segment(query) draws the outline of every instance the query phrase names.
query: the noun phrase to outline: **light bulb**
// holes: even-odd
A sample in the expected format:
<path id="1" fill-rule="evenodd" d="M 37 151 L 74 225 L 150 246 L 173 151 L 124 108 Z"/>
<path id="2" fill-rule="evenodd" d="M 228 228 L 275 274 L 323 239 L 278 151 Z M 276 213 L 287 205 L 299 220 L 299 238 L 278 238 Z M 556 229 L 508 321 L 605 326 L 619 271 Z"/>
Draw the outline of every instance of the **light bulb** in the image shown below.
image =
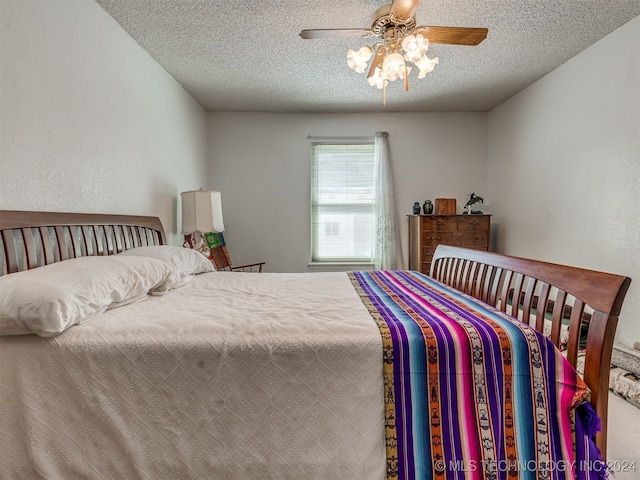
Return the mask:
<path id="1" fill-rule="evenodd" d="M 421 59 L 426 53 L 428 49 L 429 45 L 429 41 L 420 34 L 416 36 L 410 34 L 404 38 L 402 42 L 402 47 L 405 52 L 404 58 L 408 61 L 415 62 Z"/>

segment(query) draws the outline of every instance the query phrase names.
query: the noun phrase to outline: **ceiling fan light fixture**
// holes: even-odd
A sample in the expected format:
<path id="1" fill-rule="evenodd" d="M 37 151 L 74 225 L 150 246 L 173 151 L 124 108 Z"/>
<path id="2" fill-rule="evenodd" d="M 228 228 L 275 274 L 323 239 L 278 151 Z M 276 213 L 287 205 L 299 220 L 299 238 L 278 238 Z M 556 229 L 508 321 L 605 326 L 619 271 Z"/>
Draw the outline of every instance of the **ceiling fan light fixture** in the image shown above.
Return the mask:
<path id="1" fill-rule="evenodd" d="M 359 73 L 364 73 L 368 61 L 373 57 L 367 77 L 369 85 L 383 90 L 383 104 L 386 104 L 386 87 L 389 82 L 393 82 L 399 79 L 404 80 L 404 90 L 408 92 L 408 78 L 412 69 L 411 64 L 415 65 L 419 70 L 418 78 L 425 78 L 427 73 L 432 72 L 438 63 L 438 58 L 431 59 L 426 56 L 429 46 L 429 39 L 421 32 L 426 27 L 390 26 L 383 28 L 383 41 L 369 47 L 363 47 L 356 51 L 349 48 L 347 56 L 347 63 L 350 68 Z"/>
<path id="2" fill-rule="evenodd" d="M 404 80 L 404 90 L 408 92 L 408 75 L 411 70 L 410 63 L 419 68 L 418 78 L 425 78 L 427 73 L 431 73 L 439 62 L 437 57 L 432 59 L 426 56 L 430 43 L 473 46 L 481 43 L 487 36 L 488 28 L 429 26 L 416 26 L 415 14 L 422 0 L 392 0 L 391 3 L 377 9 L 373 16 L 371 28 L 308 29 L 300 31 L 300 37 L 304 39 L 379 37 L 381 40 L 370 47 L 362 47 L 357 51 L 350 49 L 347 54 L 347 63 L 350 68 L 359 73 L 364 73 L 368 62 L 373 55 L 367 75 L 367 83 L 383 91 L 383 105 L 386 104 L 386 88 L 389 81 L 394 81 L 399 78 Z"/>

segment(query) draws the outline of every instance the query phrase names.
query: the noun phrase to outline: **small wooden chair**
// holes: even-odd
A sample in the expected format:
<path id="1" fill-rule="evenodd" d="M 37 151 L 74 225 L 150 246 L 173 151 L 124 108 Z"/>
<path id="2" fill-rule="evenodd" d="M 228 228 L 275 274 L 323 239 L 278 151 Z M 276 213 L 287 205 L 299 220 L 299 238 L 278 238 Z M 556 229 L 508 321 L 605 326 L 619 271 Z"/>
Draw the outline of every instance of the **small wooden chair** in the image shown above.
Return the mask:
<path id="1" fill-rule="evenodd" d="M 257 272 L 262 272 L 265 262 L 259 262 L 250 264 L 238 265 L 239 266 L 233 265 L 222 233 L 212 233 L 214 232 L 205 234 L 210 252 L 209 257 L 214 264 L 217 270 L 238 271 L 259 273 Z"/>

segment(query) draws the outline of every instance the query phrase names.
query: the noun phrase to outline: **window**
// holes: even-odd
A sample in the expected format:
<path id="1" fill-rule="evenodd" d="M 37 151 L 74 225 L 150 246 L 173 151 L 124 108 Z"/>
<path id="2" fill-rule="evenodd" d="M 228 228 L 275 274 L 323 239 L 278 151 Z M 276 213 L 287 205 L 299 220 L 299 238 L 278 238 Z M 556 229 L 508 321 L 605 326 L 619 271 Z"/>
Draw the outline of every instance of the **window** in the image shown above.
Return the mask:
<path id="1" fill-rule="evenodd" d="M 373 142 L 352 144 L 346 143 L 312 143 L 311 195 L 312 227 L 312 262 L 370 262 L 372 255 L 373 184 L 373 170 L 374 146 Z"/>
<path id="2" fill-rule="evenodd" d="M 325 235 L 332 235 L 336 236 L 339 235 L 339 223 L 337 222 L 326 222 L 325 225 Z"/>

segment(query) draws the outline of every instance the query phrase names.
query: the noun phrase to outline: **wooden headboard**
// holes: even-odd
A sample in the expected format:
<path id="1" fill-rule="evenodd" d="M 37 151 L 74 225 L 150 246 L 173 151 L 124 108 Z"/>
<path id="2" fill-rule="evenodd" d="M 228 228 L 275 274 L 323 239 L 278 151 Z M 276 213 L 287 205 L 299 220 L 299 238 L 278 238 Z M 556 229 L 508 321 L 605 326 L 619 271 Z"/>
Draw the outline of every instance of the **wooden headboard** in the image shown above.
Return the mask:
<path id="1" fill-rule="evenodd" d="M 1 254 L 3 262 L 2 274 L 18 272 L 76 257 L 96 255 L 109 255 L 140 246 L 166 244 L 165 234 L 160 220 L 156 217 L 117 215 L 0 210 L 0 240 L 2 244 Z"/>
<path id="2" fill-rule="evenodd" d="M 566 341 L 567 357 L 575 369 L 584 371 L 583 377 L 591 392 L 591 402 L 601 419 L 603 428 L 595 439 L 604 457 L 606 455 L 608 396 L 611 357 L 618 319 L 624 298 L 631 282 L 630 278 L 624 276 L 504 255 L 443 245 L 439 245 L 434 254 L 430 276 L 500 309 L 514 317 L 524 321 L 545 334 L 546 325 L 551 341 L 560 348 L 563 325 L 568 326 L 568 337 Z M 578 365 L 579 353 L 584 352 L 584 367 Z"/>

